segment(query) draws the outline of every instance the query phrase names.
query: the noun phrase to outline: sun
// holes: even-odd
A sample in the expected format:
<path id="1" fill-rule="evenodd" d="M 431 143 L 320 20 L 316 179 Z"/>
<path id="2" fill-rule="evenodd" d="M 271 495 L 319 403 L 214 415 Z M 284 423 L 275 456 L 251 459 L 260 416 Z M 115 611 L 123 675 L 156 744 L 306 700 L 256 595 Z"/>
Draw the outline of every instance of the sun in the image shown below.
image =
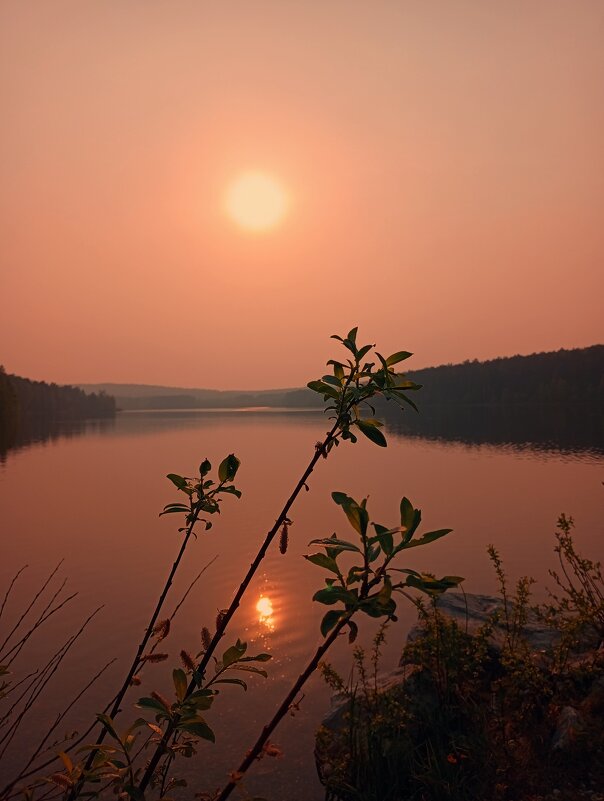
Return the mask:
<path id="1" fill-rule="evenodd" d="M 276 227 L 284 218 L 289 208 L 289 196 L 279 181 L 267 173 L 255 170 L 240 174 L 227 188 L 224 200 L 225 210 L 232 220 L 241 227 L 247 230 L 258 232 L 267 231 Z"/>

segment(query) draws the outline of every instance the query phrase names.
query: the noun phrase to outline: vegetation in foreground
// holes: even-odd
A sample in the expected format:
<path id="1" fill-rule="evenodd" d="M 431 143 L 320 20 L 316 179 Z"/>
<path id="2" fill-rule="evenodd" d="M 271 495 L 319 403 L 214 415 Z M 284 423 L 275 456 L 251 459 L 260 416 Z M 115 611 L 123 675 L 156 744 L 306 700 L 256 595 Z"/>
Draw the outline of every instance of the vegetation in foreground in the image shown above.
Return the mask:
<path id="1" fill-rule="evenodd" d="M 546 799 L 600 801 L 604 796 L 604 584 L 600 565 L 578 554 L 571 534 L 572 518 L 559 518 L 555 550 L 560 566 L 550 572 L 555 585 L 546 604 L 530 607 L 531 578 L 521 578 L 511 596 L 498 552 L 490 547 L 489 554 L 497 574 L 501 596 L 498 608 L 471 632 L 466 623 L 442 613 L 435 597 L 429 605 L 418 603 L 420 624 L 417 636 L 410 638 L 402 657 L 405 679 L 393 686 L 378 682 L 378 664 L 386 627 L 381 627 L 369 658 L 360 648 L 354 652 L 355 672 L 348 684 L 328 665 L 323 665 L 324 677 L 344 701 L 341 725 L 319 731 L 317 749 L 319 770 L 330 801 L 542 801 Z M 552 648 L 536 649 L 525 626 L 536 621 L 551 631 Z"/>
<path id="2" fill-rule="evenodd" d="M 27 801 L 74 800 L 80 797 L 134 799 L 169 798 L 187 783 L 173 773 L 173 760 L 192 757 L 203 740 L 215 742 L 208 714 L 227 684 L 246 689 L 250 675 L 267 676 L 261 664 L 271 659 L 268 654 L 249 655 L 246 644 L 238 640 L 221 653 L 217 649 L 252 579 L 278 534 L 281 554 L 287 551 L 291 508 L 319 462 L 343 442 L 355 443 L 360 433 L 381 448 L 388 444 L 380 421 L 368 415 L 375 397 L 416 408 L 408 393 L 421 388 L 393 368 L 412 354 L 401 350 L 386 358 L 376 352 L 370 360 L 373 345 L 357 346 L 355 327 L 344 337 L 336 336 L 348 353 L 342 360 L 330 360 L 331 373 L 307 386 L 324 399 L 331 424 L 324 439 L 314 445 L 313 456 L 266 536 L 227 608 L 219 612 L 213 633 L 204 626 L 199 653 L 180 652 L 181 665 L 172 670 L 173 697 L 152 690 L 138 700 L 139 718 L 124 723 L 119 716 L 130 688 L 142 685 L 145 666 L 170 658 L 156 648 L 169 634 L 171 621 L 184 600 L 178 603 L 170 617 L 160 617 L 173 581 L 200 524 L 208 531 L 225 495 L 241 497 L 234 483 L 240 462 L 233 453 L 220 462 L 217 477 L 211 478 L 212 465 L 205 458 L 196 476 L 167 475 L 183 499 L 167 505 L 161 514 L 177 515 L 182 523 L 178 530 L 183 541 L 121 687 L 88 729 L 60 742 L 52 740 L 58 723 L 106 668 L 102 668 L 45 733 L 31 754 L 22 755 L 22 762 L 0 794 L 3 801 L 22 795 Z M 451 531 L 446 528 L 417 536 L 422 514 L 405 497 L 400 503 L 400 522 L 390 527 L 370 522 L 365 500 L 359 503 L 342 492 L 332 493 L 355 533 L 355 542 L 335 536 L 314 541 L 322 550 L 307 556 L 308 561 L 327 572 L 324 586 L 315 593 L 314 600 L 331 607 L 321 622 L 322 642 L 222 790 L 205 797 L 226 801 L 234 790 L 241 790 L 243 778 L 256 759 L 274 750 L 269 737 L 284 716 L 297 704 L 305 683 L 338 636 L 345 629 L 352 643 L 358 630 L 356 619 L 361 613 L 373 618 L 395 619 L 395 593 L 413 588 L 426 592 L 443 591 L 460 583 L 460 577 L 436 578 L 390 564 L 400 552 L 435 541 Z M 7 702 L 1 714 L 0 759 L 5 755 L 25 716 L 31 713 L 50 676 L 54 673 L 95 612 L 42 669 L 18 678 L 12 675 L 12 663 L 40 625 L 63 606 L 57 599 L 60 587 L 30 630 L 17 633 L 32 606 L 26 610 L 0 647 L 4 678 L 0 693 Z M 10 584 L 0 614 L 12 589 Z M 46 588 L 47 581 L 31 606 Z M 18 690 L 16 701 L 9 697 Z"/>

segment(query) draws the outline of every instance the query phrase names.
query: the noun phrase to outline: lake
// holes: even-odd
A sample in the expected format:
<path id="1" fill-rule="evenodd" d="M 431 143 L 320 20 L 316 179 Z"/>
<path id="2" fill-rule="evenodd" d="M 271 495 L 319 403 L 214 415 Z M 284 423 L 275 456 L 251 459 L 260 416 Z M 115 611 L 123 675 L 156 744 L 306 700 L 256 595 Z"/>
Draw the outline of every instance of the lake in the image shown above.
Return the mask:
<path id="1" fill-rule="evenodd" d="M 328 426 L 321 412 L 287 410 L 123 412 L 114 420 L 61 426 L 51 434 L 35 436 L 5 452 L 0 467 L 1 551 L 0 596 L 17 570 L 28 563 L 4 612 L 0 626 L 7 634 L 22 605 L 62 558 L 58 576 L 69 579 L 64 592 L 79 592 L 24 649 L 15 673 L 43 663 L 98 605 L 104 605 L 47 686 L 34 720 L 26 717 L 3 759 L 0 778 L 7 780 L 21 763 L 23 749 L 108 660 L 118 659 L 82 698 L 77 711 L 61 724 L 60 732 L 81 728 L 116 692 L 180 545 L 177 516 L 157 517 L 164 504 L 180 499 L 166 473 L 193 474 L 206 456 L 216 468 L 222 457 L 234 452 L 242 461 L 236 484 L 244 492 L 241 501 L 227 496 L 211 530 L 192 542 L 166 605 L 169 614 L 196 575 L 215 558 L 184 602 L 165 645 L 171 660 L 145 668 L 142 687 L 131 690 L 129 701 L 156 689 L 167 692 L 180 649 L 199 651 L 201 626 L 213 629 L 217 611 L 227 606 L 261 540 L 274 521 Z M 394 423 L 387 428 L 389 447 L 382 450 L 364 439 L 356 445 L 344 443 L 319 465 L 292 511 L 289 550 L 282 557 L 275 542 L 234 619 L 225 646 L 239 637 L 248 642 L 250 652 L 270 651 L 269 678 L 251 677 L 249 691 L 226 686 L 207 717 L 217 735 L 217 744 L 202 743 L 195 760 L 180 760 L 175 770 L 190 782 L 184 797 L 223 785 L 318 645 L 323 608 L 311 602 L 312 594 L 323 585 L 323 572 L 302 558 L 312 538 L 348 533 L 345 517 L 329 496 L 336 489 L 359 499 L 368 496 L 371 519 L 389 525 L 398 525 L 399 501 L 404 494 L 423 511 L 423 530 L 447 527 L 455 531 L 443 540 L 411 552 L 399 566 L 466 576 L 466 592 L 494 592 L 496 582 L 485 551 L 491 542 L 499 549 L 511 581 L 526 573 L 538 580 L 535 595 L 543 597 L 553 559 L 554 529 L 561 511 L 575 517 L 578 549 L 592 558 L 604 558 L 604 454 L 601 448 L 555 435 L 535 443 L 484 436 L 477 442 L 447 440 L 445 433 L 423 437 Z M 288 717 L 273 737 L 284 756 L 263 759 L 249 772 L 245 787 L 274 801 L 319 801 L 324 797 L 313 766 L 314 733 L 329 705 L 330 693 L 317 675 L 309 683 L 297 714 Z M 382 665 L 385 672 L 396 665 L 407 630 L 415 618 L 412 607 L 399 604 L 399 623 L 391 627 Z M 348 676 L 351 648 L 339 641 L 329 661 Z M 376 624 L 362 618 L 359 642 L 369 645 Z"/>

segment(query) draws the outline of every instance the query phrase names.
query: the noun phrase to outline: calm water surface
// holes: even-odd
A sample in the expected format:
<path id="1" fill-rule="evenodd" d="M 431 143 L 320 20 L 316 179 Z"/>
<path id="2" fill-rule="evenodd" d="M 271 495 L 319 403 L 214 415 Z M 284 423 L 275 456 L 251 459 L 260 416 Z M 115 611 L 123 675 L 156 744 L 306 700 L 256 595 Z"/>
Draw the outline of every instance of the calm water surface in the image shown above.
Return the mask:
<path id="1" fill-rule="evenodd" d="M 5 758 L 4 778 L 20 763 L 23 743 L 33 738 L 40 721 L 51 722 L 66 702 L 112 657 L 118 660 L 84 697 L 80 709 L 59 731 L 81 727 L 116 691 L 180 544 L 175 517 L 157 517 L 164 504 L 177 499 L 177 492 L 165 478 L 167 472 L 193 474 L 205 456 L 215 464 L 232 451 L 243 461 L 237 481 L 244 494 L 240 501 L 227 496 L 213 529 L 193 543 L 165 608 L 170 612 L 201 567 L 217 557 L 186 599 L 165 647 L 174 655 L 169 662 L 145 668 L 143 687 L 132 691 L 131 701 L 153 689 L 168 690 L 167 678 L 181 648 L 197 652 L 201 626 L 213 628 L 217 610 L 227 606 L 261 539 L 274 520 L 327 427 L 321 412 L 199 412 L 122 413 L 117 420 L 79 429 L 77 436 L 61 436 L 9 452 L 0 469 L 0 587 L 4 588 L 18 567 L 29 564 L 0 625 L 5 631 L 33 587 L 63 558 L 60 574 L 78 595 L 26 649 L 18 669 L 42 663 L 98 605 L 105 605 L 47 687 L 37 722 L 26 719 Z M 284 557 L 273 547 L 234 620 L 229 639 L 245 638 L 251 651 L 271 651 L 268 680 L 251 681 L 248 693 L 227 686 L 208 717 L 220 745 L 203 744 L 196 759 L 177 764 L 190 783 L 185 796 L 223 784 L 319 643 L 318 625 L 324 609 L 309 600 L 323 582 L 323 572 L 303 559 L 311 538 L 346 532 L 345 517 L 330 499 L 330 491 L 341 490 L 359 499 L 367 495 L 373 520 L 395 526 L 400 498 L 405 494 L 422 509 L 426 528 L 454 528 L 449 538 L 410 553 L 401 566 L 465 576 L 467 592 L 492 592 L 496 587 L 486 554 L 488 543 L 497 545 L 512 580 L 526 573 L 537 578 L 541 594 L 553 559 L 553 529 L 561 511 L 575 516 L 579 548 L 593 558 L 604 559 L 604 457 L 598 452 L 464 444 L 410 437 L 393 430 L 386 450 L 365 442 L 341 445 L 327 461 L 323 460 L 294 508 L 289 550 Z M 252 770 L 247 787 L 275 801 L 319 801 L 323 796 L 315 774 L 313 756 L 314 731 L 329 705 L 329 693 L 317 676 L 309 684 L 298 714 L 285 720 L 273 739 L 285 752 L 280 759 L 265 759 Z M 387 671 L 396 664 L 406 631 L 414 618 L 411 610 L 401 606 L 400 622 L 391 631 L 382 667 Z M 348 645 L 339 643 L 330 660 L 345 673 L 351 656 Z M 361 620 L 362 642 L 369 643 L 375 628 L 370 620 Z M 273 614 L 262 616 L 256 607 L 260 598 L 269 599 Z"/>

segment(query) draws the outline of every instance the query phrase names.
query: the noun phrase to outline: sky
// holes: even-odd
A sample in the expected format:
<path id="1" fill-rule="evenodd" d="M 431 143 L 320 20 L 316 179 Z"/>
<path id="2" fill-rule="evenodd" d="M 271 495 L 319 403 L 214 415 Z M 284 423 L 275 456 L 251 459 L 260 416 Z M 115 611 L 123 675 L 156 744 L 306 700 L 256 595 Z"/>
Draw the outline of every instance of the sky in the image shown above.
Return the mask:
<path id="1" fill-rule="evenodd" d="M 232 389 L 300 386 L 323 373 L 325 361 L 340 354 L 332 335 L 359 325 L 359 338 L 385 352 L 412 350 L 409 368 L 587 345 L 604 342 L 604 223 L 604 4 L 599 0 L 305 0 L 0 0 L 0 360 L 9 372 L 60 383 L 123 382 Z M 230 213 L 226 199 L 239 178 L 259 172 L 281 191 L 284 209 L 271 227 L 252 230 Z"/>

